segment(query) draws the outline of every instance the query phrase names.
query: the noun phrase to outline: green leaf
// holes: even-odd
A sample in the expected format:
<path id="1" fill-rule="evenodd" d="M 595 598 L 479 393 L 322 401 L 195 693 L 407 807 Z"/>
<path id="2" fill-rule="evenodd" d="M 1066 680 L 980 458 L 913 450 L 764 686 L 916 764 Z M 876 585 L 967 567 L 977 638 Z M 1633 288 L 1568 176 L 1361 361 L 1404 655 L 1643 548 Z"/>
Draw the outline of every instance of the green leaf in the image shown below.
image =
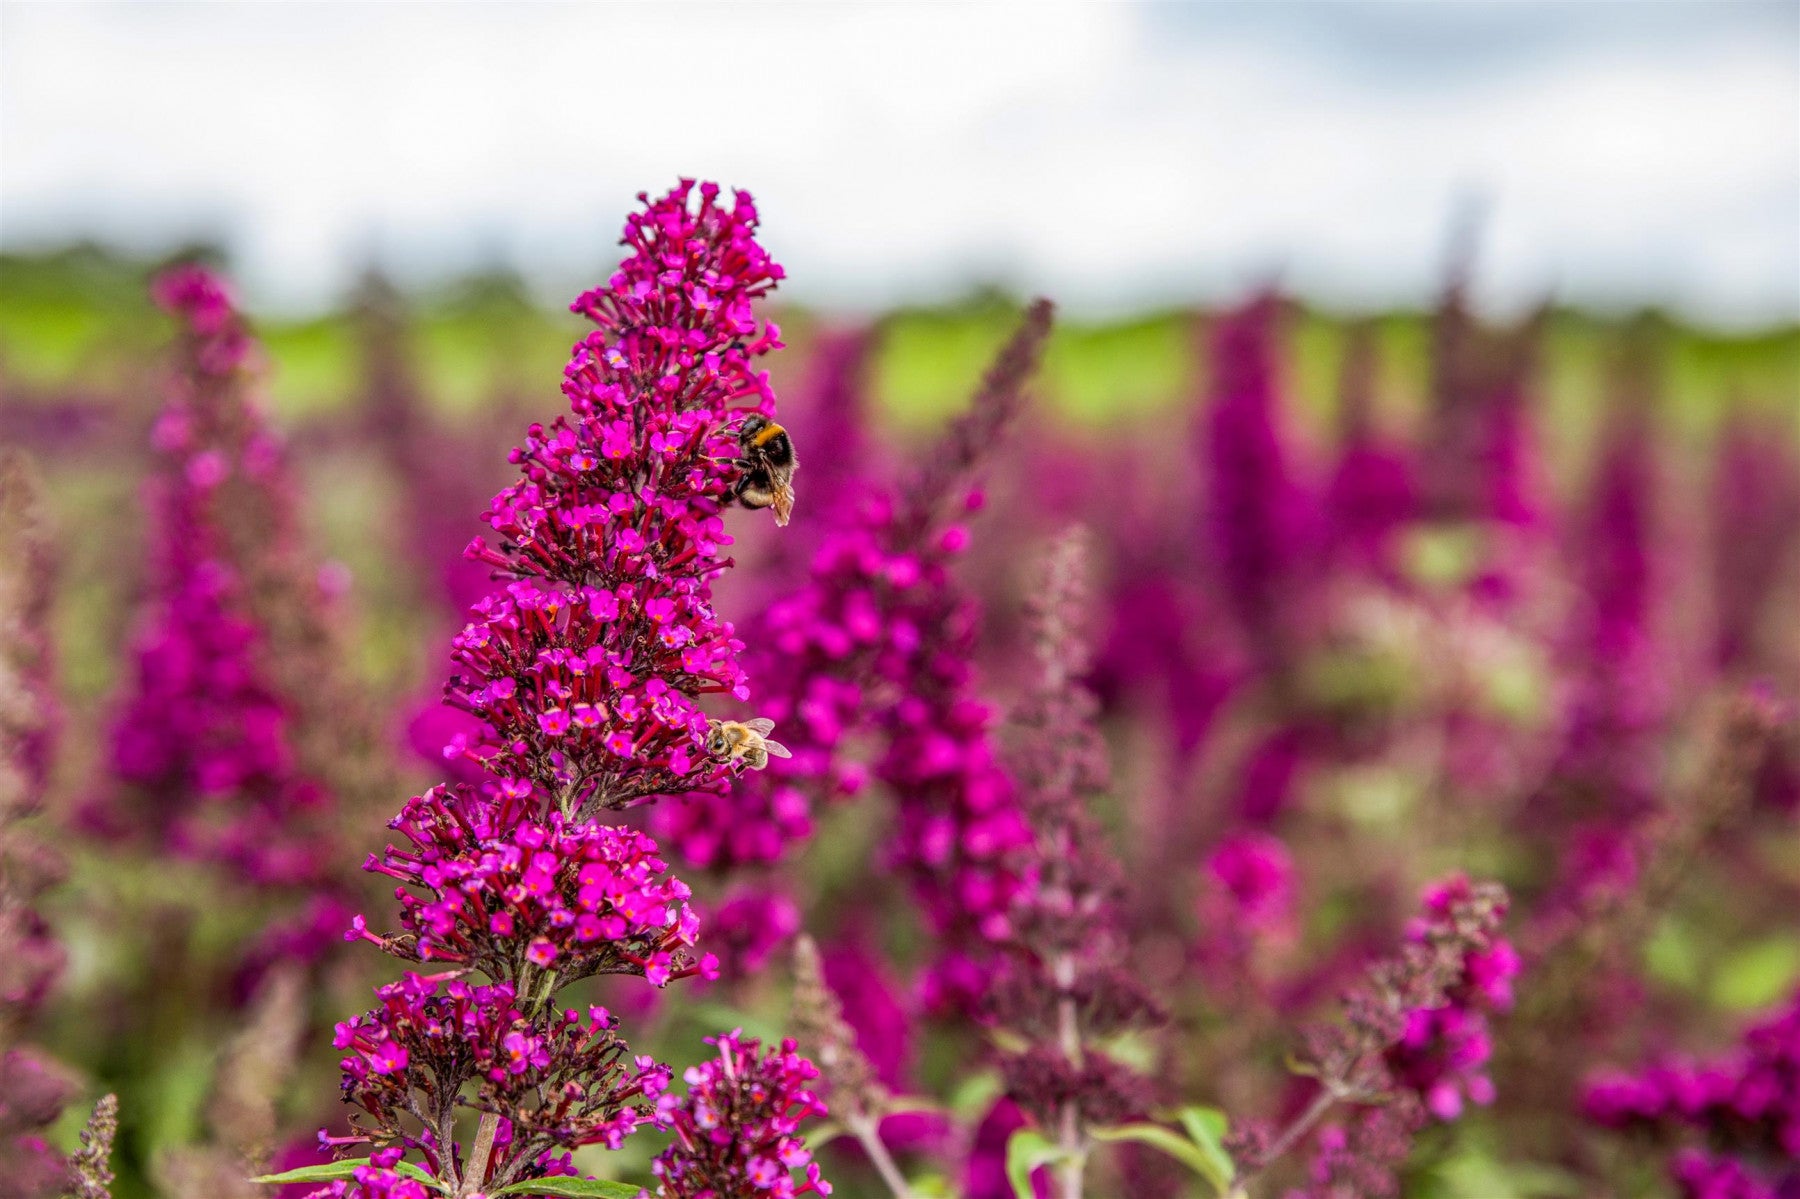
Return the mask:
<path id="1" fill-rule="evenodd" d="M 1235 1179 L 1235 1165 L 1222 1143 L 1228 1130 L 1228 1119 L 1224 1112 L 1214 1108 L 1189 1105 L 1178 1109 L 1177 1116 L 1187 1134 L 1201 1152 L 1212 1164 L 1212 1169 L 1203 1174 L 1220 1194 L 1226 1194 Z"/>
<path id="2" fill-rule="evenodd" d="M 972 1120 L 985 1113 L 1004 1090 L 1004 1084 L 996 1071 L 984 1070 L 965 1077 L 954 1089 L 946 1105 L 953 1116 L 963 1120 Z"/>
<path id="3" fill-rule="evenodd" d="M 276 1174 L 253 1177 L 250 1182 L 262 1184 L 276 1184 L 337 1181 L 351 1179 L 354 1170 L 369 1164 L 368 1158 L 342 1160 L 324 1164 L 299 1168 Z"/>
<path id="4" fill-rule="evenodd" d="M 611 1180 L 589 1179 L 570 1177 L 551 1177 L 514 1183 L 493 1192 L 494 1196 L 513 1195 L 568 1197 L 576 1199 L 635 1199 L 645 1189 L 637 1185 Z"/>
<path id="5" fill-rule="evenodd" d="M 335 1181 L 352 1179 L 355 1169 L 370 1165 L 369 1158 L 356 1158 L 303 1167 L 277 1174 L 254 1177 L 251 1182 L 265 1184 L 278 1184 Z M 425 1183 L 440 1192 L 446 1189 L 441 1182 L 420 1167 L 410 1162 L 400 1161 L 390 1168 L 396 1172 Z"/>
<path id="6" fill-rule="evenodd" d="M 1006 1167 L 1007 1175 L 1016 1199 L 1036 1199 L 1031 1180 L 1032 1172 L 1041 1166 L 1061 1160 L 1064 1156 L 1063 1150 L 1034 1129 L 1020 1128 L 1013 1133 L 1008 1141 Z"/>
<path id="7" fill-rule="evenodd" d="M 1750 944 L 1733 952 L 1719 964 L 1711 989 L 1713 1002 L 1721 1008 L 1738 1011 L 1752 1010 L 1770 1005 L 1790 991 L 1800 971 L 1800 943 L 1787 934 Z"/>
<path id="8" fill-rule="evenodd" d="M 1211 1185 L 1217 1194 L 1223 1196 L 1231 1185 L 1232 1173 L 1228 1156 L 1224 1160 L 1224 1170 L 1220 1168 L 1221 1148 L 1214 1145 L 1215 1152 L 1163 1126 L 1149 1123 L 1137 1123 L 1093 1130 L 1092 1135 L 1098 1140 L 1112 1142 L 1136 1142 L 1158 1149 L 1186 1165 Z"/>

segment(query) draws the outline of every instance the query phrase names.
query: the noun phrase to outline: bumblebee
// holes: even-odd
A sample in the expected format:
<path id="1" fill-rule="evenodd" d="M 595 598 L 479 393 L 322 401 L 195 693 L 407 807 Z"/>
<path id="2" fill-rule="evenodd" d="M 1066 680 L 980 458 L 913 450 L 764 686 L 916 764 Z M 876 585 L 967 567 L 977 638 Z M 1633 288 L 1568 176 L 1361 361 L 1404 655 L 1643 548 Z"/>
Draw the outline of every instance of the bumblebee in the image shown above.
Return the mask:
<path id="1" fill-rule="evenodd" d="M 791 437 L 783 427 L 759 415 L 750 415 L 743 420 L 738 433 L 740 456 L 735 463 L 741 473 L 734 487 L 733 496 L 743 506 L 751 509 L 772 508 L 778 527 L 788 524 L 794 501 L 793 479 L 798 463 Z"/>
<path id="2" fill-rule="evenodd" d="M 717 761 L 728 762 L 741 759 L 753 769 L 762 770 L 767 766 L 770 755 L 786 758 L 793 756 L 786 747 L 768 738 L 774 727 L 774 722 L 767 718 L 756 718 L 743 722 L 710 719 L 705 746 L 710 756 Z"/>

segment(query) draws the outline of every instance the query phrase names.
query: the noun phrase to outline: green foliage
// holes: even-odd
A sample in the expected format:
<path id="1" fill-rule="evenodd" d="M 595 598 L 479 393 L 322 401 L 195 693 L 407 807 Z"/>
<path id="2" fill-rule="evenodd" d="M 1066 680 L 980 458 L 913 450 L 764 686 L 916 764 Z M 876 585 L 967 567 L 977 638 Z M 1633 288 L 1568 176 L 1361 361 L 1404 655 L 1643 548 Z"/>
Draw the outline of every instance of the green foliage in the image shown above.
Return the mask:
<path id="1" fill-rule="evenodd" d="M 1091 1130 L 1092 1139 L 1104 1143 L 1135 1143 L 1149 1146 L 1177 1160 L 1208 1184 L 1213 1194 L 1224 1198 L 1230 1191 L 1237 1171 L 1222 1143 L 1228 1126 L 1226 1115 L 1214 1108 L 1187 1106 L 1175 1112 L 1181 1131 L 1154 1123 L 1142 1122 Z M 1006 1167 L 1009 1181 L 1017 1199 L 1033 1199 L 1031 1176 L 1036 1169 L 1068 1161 L 1067 1152 L 1035 1129 L 1021 1127 L 1008 1140 Z"/>
<path id="2" fill-rule="evenodd" d="M 249 1180 L 256 1183 L 272 1185 L 350 1180 L 354 1177 L 354 1171 L 370 1164 L 369 1158 L 356 1158 L 294 1169 L 280 1173 L 255 1177 Z M 446 1191 L 445 1185 L 416 1165 L 402 1161 L 390 1168 L 396 1172 L 421 1182 L 435 1190 Z"/>
<path id="3" fill-rule="evenodd" d="M 1177 1117 L 1190 1138 L 1209 1164 L 1210 1173 L 1205 1174 L 1222 1193 L 1228 1189 L 1236 1173 L 1235 1166 L 1222 1143 L 1228 1131 L 1228 1119 L 1224 1112 L 1215 1108 L 1188 1105 L 1177 1110 Z"/>
<path id="4" fill-rule="evenodd" d="M 1008 1140 L 1006 1162 L 1007 1176 L 1016 1199 L 1036 1199 L 1030 1176 L 1040 1167 L 1064 1160 L 1064 1151 L 1035 1129 L 1019 1128 Z"/>
<path id="5" fill-rule="evenodd" d="M 1770 1006 L 1792 991 L 1796 980 L 1800 980 L 1800 936 L 1787 933 L 1752 943 L 1732 952 L 1721 961 L 1714 976 L 1711 991 L 1715 1005 L 1726 1010 L 1749 1011 Z"/>
<path id="6" fill-rule="evenodd" d="M 1094 1130 L 1095 1139 L 1105 1142 L 1132 1142 L 1152 1147 L 1180 1162 L 1209 1184 L 1214 1194 L 1223 1197 L 1230 1191 L 1235 1175 L 1235 1167 L 1222 1145 L 1228 1122 L 1225 1115 L 1216 1109 L 1190 1106 L 1180 1109 L 1178 1117 L 1186 1135 L 1158 1124 L 1144 1122 Z"/>

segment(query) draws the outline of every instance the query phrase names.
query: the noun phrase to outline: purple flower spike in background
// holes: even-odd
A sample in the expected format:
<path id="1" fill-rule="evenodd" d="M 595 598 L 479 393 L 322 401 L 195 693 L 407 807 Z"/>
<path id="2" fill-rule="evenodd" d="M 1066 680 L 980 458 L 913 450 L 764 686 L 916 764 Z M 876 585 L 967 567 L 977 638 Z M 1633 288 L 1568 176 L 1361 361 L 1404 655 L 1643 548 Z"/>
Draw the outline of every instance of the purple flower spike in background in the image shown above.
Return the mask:
<path id="1" fill-rule="evenodd" d="M 61 874 L 61 861 L 20 823 L 43 808 L 61 716 L 53 688 L 54 661 L 47 623 L 53 569 L 51 542 L 35 467 L 21 454 L 0 454 L 0 1162 L 0 1197 L 7 1199 L 50 1199 L 61 1194 L 67 1178 L 64 1162 L 45 1137 L 74 1091 L 74 1078 L 44 1054 L 22 1043 L 64 965 L 64 954 L 38 908 L 43 892 Z"/>
<path id="2" fill-rule="evenodd" d="M 1105 749 L 1094 722 L 1098 701 L 1080 681 L 1088 666 L 1088 545 L 1082 530 L 1065 532 L 1053 547 L 1027 615 L 1040 676 L 1029 699 L 1014 714 L 1010 762 L 1033 839 L 1029 883 L 1014 901 L 1015 953 L 997 975 L 990 1000 L 993 1019 L 1016 1035 L 1025 1047 L 1003 1057 L 1007 1094 L 1064 1155 L 1056 1168 L 1059 1196 L 1080 1199 L 1093 1129 L 1143 1114 L 1150 1101 L 1150 1081 L 1108 1053 L 1109 1042 L 1128 1030 L 1156 1022 L 1156 1007 L 1125 964 L 1121 874 L 1087 805 L 1110 784 Z"/>
<path id="3" fill-rule="evenodd" d="M 938 957 L 923 983 L 929 1007 L 970 1010 L 983 986 L 981 962 L 1009 935 L 1008 908 L 1019 883 L 1019 853 L 1030 838 L 990 742 L 993 710 L 975 694 L 978 609 L 952 572 L 970 537 L 960 521 L 982 504 L 977 482 L 997 442 L 1022 408 L 1024 390 L 1050 329 L 1051 306 L 1039 301 L 1000 352 L 967 411 L 933 449 L 900 498 L 873 492 L 824 541 L 803 587 L 776 601 L 759 620 L 754 674 L 769 693 L 759 693 L 753 708 L 773 719 L 794 758 L 750 777 L 728 799 L 697 792 L 659 812 L 657 828 L 693 862 L 715 868 L 777 860 L 813 832 L 813 814 L 820 801 L 858 792 L 869 773 L 890 789 L 899 808 L 899 826 L 888 857 L 912 884 L 938 937 Z M 872 734 L 881 748 L 871 769 L 847 753 L 859 734 Z"/>
<path id="4" fill-rule="evenodd" d="M 1320 542 L 1314 498 L 1298 471 L 1278 384 L 1279 359 L 1276 346 L 1279 300 L 1265 294 L 1238 311 L 1220 318 L 1211 335 L 1212 401 L 1200 434 L 1208 488 L 1206 542 L 1223 601 L 1236 620 L 1255 661 L 1263 670 L 1280 664 L 1306 612 L 1303 566 Z"/>
<path id="5" fill-rule="evenodd" d="M 151 839 L 173 854 L 223 864 L 248 882 L 288 887 L 319 884 L 333 868 L 333 796 L 304 760 L 301 703 L 282 686 L 280 656 L 295 649 L 290 631 L 272 627 L 273 612 L 262 596 L 295 548 L 295 495 L 276 440 L 244 393 L 256 350 L 221 280 L 200 266 L 174 267 L 156 280 L 154 296 L 181 324 L 180 369 L 152 435 L 159 460 L 148 504 L 158 526 L 148 599 L 136 646 L 135 674 L 112 729 L 112 784 L 86 811 L 90 826 L 109 835 Z"/>

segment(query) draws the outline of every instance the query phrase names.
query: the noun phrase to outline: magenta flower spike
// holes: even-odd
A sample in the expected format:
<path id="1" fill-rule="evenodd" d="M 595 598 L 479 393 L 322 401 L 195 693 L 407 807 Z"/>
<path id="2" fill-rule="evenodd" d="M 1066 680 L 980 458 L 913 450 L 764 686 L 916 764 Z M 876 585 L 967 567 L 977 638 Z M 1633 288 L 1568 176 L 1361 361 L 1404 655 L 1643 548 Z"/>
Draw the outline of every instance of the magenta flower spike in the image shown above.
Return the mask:
<path id="1" fill-rule="evenodd" d="M 748 777 L 728 799 L 700 792 L 657 812 L 656 830 L 688 860 L 713 869 L 776 860 L 810 835 L 818 803 L 859 792 L 871 771 L 847 752 L 857 734 L 873 732 L 880 747 L 872 772 L 894 796 L 901 813 L 890 861 L 911 881 L 937 937 L 939 959 L 926 980 L 927 1000 L 935 1006 L 972 1006 L 985 983 L 979 963 L 1009 936 L 1008 910 L 1020 882 L 1017 856 L 1030 837 L 990 740 L 995 711 L 977 696 L 973 658 L 979 615 L 973 599 L 955 580 L 953 566 L 970 541 L 962 520 L 983 503 L 977 482 L 999 438 L 1021 409 L 1024 390 L 1049 331 L 1051 305 L 1040 300 L 992 365 L 969 410 L 932 451 L 900 500 L 876 493 L 824 540 L 805 585 L 773 604 L 759 621 L 757 647 L 746 654 L 766 691 L 753 708 L 771 719 L 794 757 Z"/>
<path id="2" fill-rule="evenodd" d="M 737 479 L 735 425 L 746 415 L 774 416 L 772 391 L 752 361 L 781 344 L 752 308 L 783 275 L 753 237 L 758 214 L 746 192 L 725 204 L 716 185 L 687 181 L 627 219 L 627 259 L 609 282 L 572 305 L 598 327 L 575 346 L 562 383 L 571 414 L 534 426 L 511 457 L 521 477 L 495 497 L 484 516 L 495 537 L 471 542 L 466 557 L 489 567 L 498 581 L 457 636 L 446 702 L 480 722 L 443 751 L 470 775 L 411 798 L 390 825 L 406 840 L 368 858 L 367 869 L 396 879 L 400 930 L 383 935 L 358 916 L 348 934 L 405 961 L 451 965 L 439 975 L 411 974 L 378 990 L 378 1007 L 338 1026 L 343 1098 L 357 1110 L 355 1134 L 322 1139 L 329 1147 L 378 1146 L 354 1182 L 337 1182 L 324 1194 L 409 1195 L 399 1164 L 406 1155 L 459 1199 L 570 1171 L 569 1152 L 590 1144 L 616 1150 L 639 1125 L 695 1129 L 716 1098 L 670 1099 L 668 1068 L 630 1052 L 604 1008 L 560 1009 L 555 996 L 567 984 L 596 975 L 636 975 L 657 986 L 718 967 L 695 948 L 699 921 L 648 835 L 601 819 L 663 795 L 699 790 L 721 795 L 742 767 L 709 755 L 701 695 L 747 694 L 740 642 L 712 606 L 712 580 L 730 564 L 722 515 Z M 812 1107 L 796 1100 L 756 1126 L 759 1138 L 779 1126 L 779 1137 L 744 1160 L 761 1186 L 805 1164 L 796 1124 Z M 799 1079 L 811 1066 L 788 1052 L 778 1062 L 782 1078 Z M 805 1187 L 781 1193 L 824 1192 L 812 1167 Z M 731 1040 L 724 1073 L 739 1068 Z M 476 1116 L 472 1138 L 457 1122 Z"/>
<path id="3" fill-rule="evenodd" d="M 1761 425 L 1744 413 L 1735 414 L 1722 432 L 1711 484 L 1712 541 L 1711 554 L 1716 627 L 1715 660 L 1722 669 L 1762 667 L 1762 656 L 1757 654 L 1767 616 L 1775 610 L 1771 602 L 1779 595 L 1781 566 L 1800 537 L 1800 458 L 1791 448 L 1793 436 L 1774 421 Z"/>
<path id="4" fill-rule="evenodd" d="M 1279 301 L 1272 295 L 1262 295 L 1240 310 L 1220 317 L 1211 337 L 1212 400 L 1200 427 L 1199 449 L 1207 491 L 1205 534 L 1217 574 L 1216 585 L 1254 658 L 1264 669 L 1279 663 L 1305 610 L 1304 573 L 1299 568 L 1319 542 L 1318 515 L 1296 466 L 1277 381 L 1276 327 Z"/>
<path id="5" fill-rule="evenodd" d="M 1150 1104 L 1150 1080 L 1106 1051 L 1120 1032 L 1155 1022 L 1159 1013 L 1127 963 L 1122 872 L 1089 805 L 1111 784 L 1106 750 L 1096 722 L 1097 700 L 1081 681 L 1089 663 L 1087 535 L 1074 528 L 1055 541 L 1028 610 L 1027 622 L 1039 671 L 1030 694 L 1013 715 L 1009 763 L 1032 838 L 1026 881 L 1013 904 L 1014 951 L 996 975 L 988 997 L 991 1018 L 1016 1034 L 1022 1049 L 1001 1056 L 1007 1094 L 1065 1154 L 1055 1170 L 1063 1196 L 1079 1196 L 1091 1130 L 1143 1114 Z"/>
<path id="6" fill-rule="evenodd" d="M 40 896 L 62 874 L 61 860 L 20 824 L 43 807 L 61 722 L 54 682 L 54 660 L 48 622 L 53 562 L 41 488 L 34 469 L 22 454 L 0 454 L 0 1160 L 5 1162 L 6 1181 L 0 1192 L 35 1199 L 61 1195 L 67 1181 L 64 1159 L 49 1143 L 48 1132 L 75 1090 L 72 1076 L 47 1056 L 22 1043 L 63 968 L 64 953 L 39 908 Z"/>
<path id="7" fill-rule="evenodd" d="M 331 788 L 302 761 L 299 703 L 282 684 L 279 656 L 292 650 L 273 636 L 259 592 L 273 589 L 277 559 L 291 553 L 297 541 L 296 500 L 278 441 L 245 394 L 256 349 L 221 279 L 198 265 L 165 271 L 153 284 L 154 298 L 180 322 L 179 372 L 152 435 L 158 461 L 148 501 L 156 526 L 149 596 L 136 639 L 133 672 L 112 727 L 109 787 L 86 806 L 83 822 L 104 835 L 150 841 L 178 856 L 220 863 L 254 885 L 319 886 L 333 868 Z"/>
<path id="8" fill-rule="evenodd" d="M 1385 576 L 1394 573 L 1397 535 L 1418 513 L 1416 466 L 1406 448 L 1383 437 L 1376 427 L 1374 412 L 1374 376 L 1378 365 L 1371 331 L 1366 326 L 1355 329 L 1346 357 L 1341 388 L 1337 460 L 1324 496 L 1325 522 L 1333 557 L 1343 565 Z"/>
<path id="9" fill-rule="evenodd" d="M 1671 685 L 1678 671 L 1658 631 L 1658 598 L 1665 582 L 1655 504 L 1661 490 L 1647 420 L 1641 412 L 1620 409 L 1603 437 L 1580 545 L 1583 589 L 1564 635 L 1566 699 L 1561 739 L 1551 775 L 1527 809 L 1541 827 L 1532 830 L 1558 853 L 1557 876 L 1533 916 L 1541 926 L 1566 921 L 1605 893 L 1626 893 L 1637 883 L 1649 820 L 1664 803 L 1666 734 L 1678 701 Z"/>

